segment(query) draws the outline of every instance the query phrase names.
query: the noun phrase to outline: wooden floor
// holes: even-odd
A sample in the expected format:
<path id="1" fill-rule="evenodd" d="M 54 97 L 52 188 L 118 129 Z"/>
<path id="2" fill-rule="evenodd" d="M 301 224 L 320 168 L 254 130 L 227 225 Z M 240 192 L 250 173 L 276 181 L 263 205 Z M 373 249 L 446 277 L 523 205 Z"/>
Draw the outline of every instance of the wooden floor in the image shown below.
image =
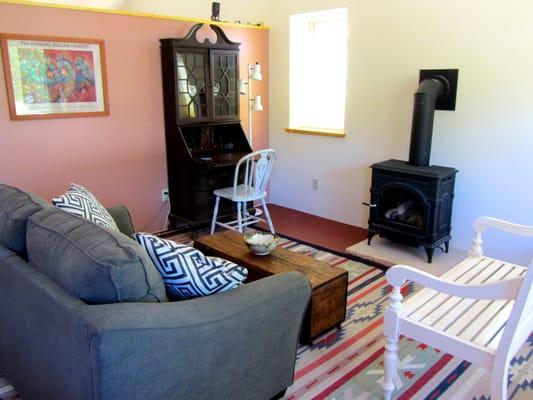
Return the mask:
<path id="1" fill-rule="evenodd" d="M 269 203 L 268 207 L 277 233 L 282 235 L 315 245 L 345 253 L 345 249 L 349 246 L 366 239 L 367 235 L 366 229 L 361 228 L 327 219 L 319 217 L 292 209 Z M 264 223 L 262 226 L 267 227 Z"/>
<path id="2" fill-rule="evenodd" d="M 327 249 L 346 254 L 346 248 L 367 238 L 367 230 L 365 229 L 323 218 L 299 211 L 274 204 L 267 204 L 277 233 L 283 236 Z M 175 228 L 185 230 L 189 229 L 186 224 L 181 226 L 175 226 L 173 230 L 167 230 L 156 232 L 163 237 L 177 233 Z M 263 229 L 268 230 L 268 224 L 261 223 L 257 225 Z M 207 226 L 204 231 L 207 232 Z"/>

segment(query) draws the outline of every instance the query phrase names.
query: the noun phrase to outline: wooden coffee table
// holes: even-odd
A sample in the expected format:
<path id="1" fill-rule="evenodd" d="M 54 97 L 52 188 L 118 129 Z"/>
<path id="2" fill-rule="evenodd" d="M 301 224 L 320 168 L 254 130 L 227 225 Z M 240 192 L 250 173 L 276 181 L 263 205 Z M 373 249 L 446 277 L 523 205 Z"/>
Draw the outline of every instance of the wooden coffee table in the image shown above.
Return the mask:
<path id="1" fill-rule="evenodd" d="M 302 341 L 309 342 L 316 337 L 344 321 L 346 314 L 346 307 L 348 276 L 347 271 L 333 267 L 324 262 L 278 247 L 271 254 L 264 256 L 258 256 L 251 252 L 244 242 L 241 234 L 233 231 L 224 231 L 213 235 L 205 235 L 195 240 L 194 246 L 206 254 L 224 258 L 248 268 L 248 282 L 284 272 L 295 271 L 302 273 L 309 279 L 312 287 L 312 298 L 310 306 L 307 311 L 302 332 Z"/>

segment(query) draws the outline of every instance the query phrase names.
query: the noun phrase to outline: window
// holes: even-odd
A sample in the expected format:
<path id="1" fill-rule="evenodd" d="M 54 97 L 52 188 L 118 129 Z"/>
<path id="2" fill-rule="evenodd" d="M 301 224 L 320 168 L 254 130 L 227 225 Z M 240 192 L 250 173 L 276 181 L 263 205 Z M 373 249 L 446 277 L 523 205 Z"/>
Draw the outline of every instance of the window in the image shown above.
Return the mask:
<path id="1" fill-rule="evenodd" d="M 347 39 L 348 35 L 347 12 L 346 8 L 292 15 L 290 19 L 290 126 L 286 131 L 298 133 L 311 133 L 339 136 L 344 136 L 347 63 Z"/>

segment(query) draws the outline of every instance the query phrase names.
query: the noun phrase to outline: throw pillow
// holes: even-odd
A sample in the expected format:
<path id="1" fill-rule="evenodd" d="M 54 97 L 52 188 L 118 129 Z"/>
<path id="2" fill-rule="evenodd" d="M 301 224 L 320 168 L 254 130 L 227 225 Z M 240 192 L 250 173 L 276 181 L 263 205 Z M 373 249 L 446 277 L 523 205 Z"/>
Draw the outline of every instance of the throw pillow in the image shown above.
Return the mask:
<path id="1" fill-rule="evenodd" d="M 74 183 L 71 184 L 67 191 L 62 195 L 52 199 L 53 204 L 58 208 L 75 215 L 86 219 L 104 227 L 118 232 L 119 230 L 114 220 L 107 210 L 105 209 L 91 192 L 82 186 Z"/>
<path id="2" fill-rule="evenodd" d="M 234 289 L 243 283 L 248 273 L 247 269 L 224 259 L 206 256 L 198 250 L 192 247 L 144 233 L 135 233 L 135 238 L 146 250 L 154 264 L 162 275 L 169 297 L 175 299 L 184 299 L 209 295 Z"/>

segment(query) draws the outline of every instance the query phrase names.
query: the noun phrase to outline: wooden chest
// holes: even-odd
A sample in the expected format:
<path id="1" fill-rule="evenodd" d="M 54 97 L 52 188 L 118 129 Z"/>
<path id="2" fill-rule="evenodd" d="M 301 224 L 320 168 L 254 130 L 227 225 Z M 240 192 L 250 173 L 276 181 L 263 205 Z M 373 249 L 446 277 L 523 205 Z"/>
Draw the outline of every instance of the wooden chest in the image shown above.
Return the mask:
<path id="1" fill-rule="evenodd" d="M 251 252 L 244 242 L 241 234 L 231 231 L 225 231 L 212 235 L 202 236 L 196 240 L 194 246 L 206 254 L 225 258 L 240 265 L 247 267 L 249 272 L 248 281 L 252 281 L 283 272 L 296 271 L 305 275 L 310 281 L 312 288 L 312 299 L 306 315 L 302 332 L 301 341 L 309 342 L 321 334 L 334 327 L 338 327 L 344 320 L 346 315 L 346 305 L 348 278 L 347 271 L 333 267 L 324 262 L 278 247 L 271 254 L 264 256 L 258 256 Z"/>

